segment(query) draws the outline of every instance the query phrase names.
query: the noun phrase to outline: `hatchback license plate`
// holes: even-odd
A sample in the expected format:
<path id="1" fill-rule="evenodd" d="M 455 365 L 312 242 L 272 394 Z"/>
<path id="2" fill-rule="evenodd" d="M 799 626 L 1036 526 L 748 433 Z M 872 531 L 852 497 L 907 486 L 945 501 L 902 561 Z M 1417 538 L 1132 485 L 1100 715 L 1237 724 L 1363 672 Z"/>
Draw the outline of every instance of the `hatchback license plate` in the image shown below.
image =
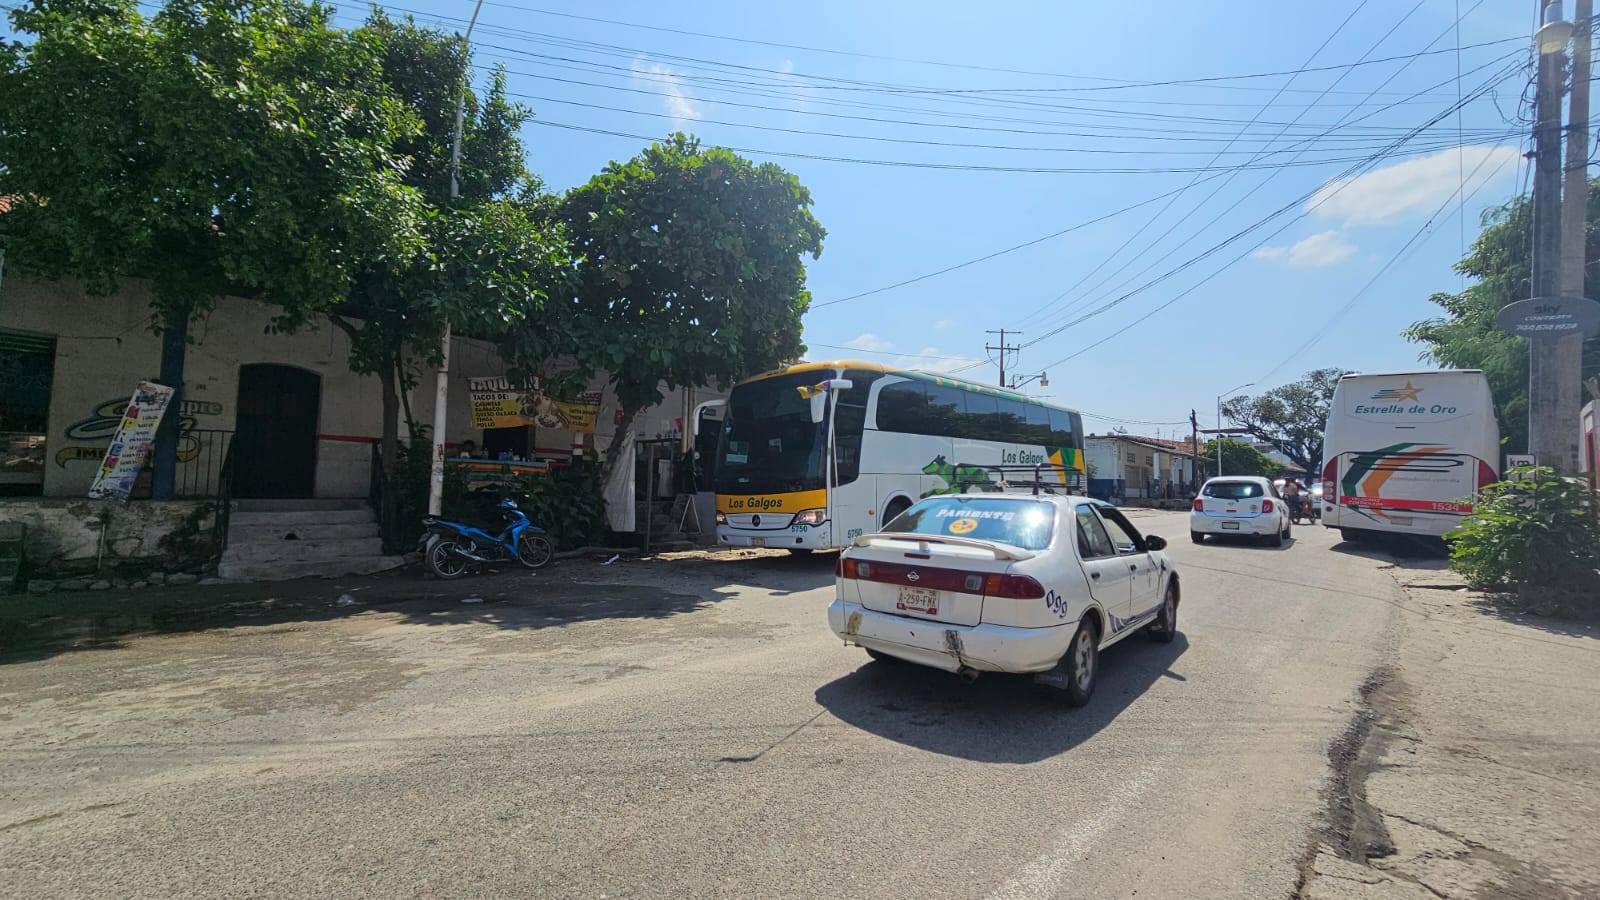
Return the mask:
<path id="1" fill-rule="evenodd" d="M 1237 522 L 1222 522 L 1221 527 L 1225 530 L 1239 530 L 1241 525 Z"/>
<path id="2" fill-rule="evenodd" d="M 750 546 L 754 548 L 763 548 L 766 546 L 766 542 L 765 538 L 751 538 Z"/>
<path id="3" fill-rule="evenodd" d="M 899 588 L 898 600 L 896 605 L 899 610 L 910 611 L 933 615 L 938 613 L 938 605 L 939 591 L 931 589 L 903 586 Z"/>

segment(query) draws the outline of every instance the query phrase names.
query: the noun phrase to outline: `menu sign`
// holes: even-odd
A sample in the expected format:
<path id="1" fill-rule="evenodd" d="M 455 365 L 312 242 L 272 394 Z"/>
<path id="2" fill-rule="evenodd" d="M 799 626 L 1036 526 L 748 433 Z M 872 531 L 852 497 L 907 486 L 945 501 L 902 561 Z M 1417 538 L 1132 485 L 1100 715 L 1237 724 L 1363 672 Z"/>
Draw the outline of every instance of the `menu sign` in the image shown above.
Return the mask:
<path id="1" fill-rule="evenodd" d="M 153 449 L 155 433 L 174 393 L 174 388 L 150 382 L 140 382 L 123 413 L 120 423 L 107 449 L 100 468 L 87 495 L 96 499 L 114 499 L 125 503 L 129 498 L 139 474 Z"/>

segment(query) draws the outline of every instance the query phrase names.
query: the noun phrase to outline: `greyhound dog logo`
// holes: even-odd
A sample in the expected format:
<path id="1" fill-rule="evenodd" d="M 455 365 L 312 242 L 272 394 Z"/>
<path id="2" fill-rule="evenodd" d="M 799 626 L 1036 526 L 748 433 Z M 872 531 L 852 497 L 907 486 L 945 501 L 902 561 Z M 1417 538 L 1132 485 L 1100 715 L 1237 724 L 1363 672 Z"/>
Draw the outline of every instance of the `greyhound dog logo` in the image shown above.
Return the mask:
<path id="1" fill-rule="evenodd" d="M 945 486 L 926 491 L 920 496 L 925 497 L 941 494 L 959 494 L 968 483 L 990 482 L 989 471 L 981 467 L 951 464 L 942 454 L 923 467 L 923 472 L 928 475 L 936 476 L 945 482 Z"/>

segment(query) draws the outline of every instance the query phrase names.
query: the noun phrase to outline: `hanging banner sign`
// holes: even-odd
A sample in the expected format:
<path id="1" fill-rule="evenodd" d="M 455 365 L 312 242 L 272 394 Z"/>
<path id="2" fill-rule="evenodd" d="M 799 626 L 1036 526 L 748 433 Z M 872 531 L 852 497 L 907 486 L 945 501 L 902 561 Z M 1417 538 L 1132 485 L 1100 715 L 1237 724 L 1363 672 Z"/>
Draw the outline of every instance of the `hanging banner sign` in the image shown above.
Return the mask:
<path id="1" fill-rule="evenodd" d="M 473 428 L 479 430 L 535 425 L 539 427 L 582 433 L 594 433 L 601 403 L 601 391 L 585 392 L 572 401 L 559 400 L 546 394 L 536 386 L 528 387 L 515 385 L 503 377 L 468 378 Z"/>
<path id="2" fill-rule="evenodd" d="M 96 499 L 111 499 L 126 503 L 129 498 L 139 474 L 152 451 L 156 432 L 174 392 L 174 388 L 150 382 L 140 382 L 125 409 L 119 425 L 106 451 L 100 468 L 87 495 Z"/>

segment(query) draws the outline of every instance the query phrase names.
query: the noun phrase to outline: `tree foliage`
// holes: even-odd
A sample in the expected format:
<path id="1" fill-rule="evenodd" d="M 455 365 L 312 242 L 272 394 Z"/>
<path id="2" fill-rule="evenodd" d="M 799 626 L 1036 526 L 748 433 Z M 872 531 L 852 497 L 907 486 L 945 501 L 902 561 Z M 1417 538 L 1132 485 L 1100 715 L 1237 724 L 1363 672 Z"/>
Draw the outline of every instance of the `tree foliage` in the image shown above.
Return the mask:
<path id="1" fill-rule="evenodd" d="M 146 18 L 133 0 L 33 0 L 10 13 L 11 25 L 29 39 L 0 46 L 0 194 L 12 198 L 3 236 L 15 265 L 43 277 L 80 280 L 93 293 L 110 293 L 126 277 L 149 280 L 154 327 L 164 331 L 162 377 L 181 389 L 185 326 L 227 294 L 249 293 L 276 305 L 275 327 L 292 330 L 346 299 L 360 259 L 408 257 L 418 244 L 417 196 L 400 177 L 404 164 L 393 149 L 419 129 L 415 117 L 384 87 L 378 45 L 369 37 L 331 27 L 331 8 L 289 0 L 174 0 Z M 175 459 L 175 416 L 168 416 L 157 442 L 157 491 Z"/>
<path id="2" fill-rule="evenodd" d="M 1600 506 L 1585 479 L 1560 476 L 1547 466 L 1513 470 L 1509 481 L 1486 486 L 1473 513 L 1465 517 L 1458 528 L 1444 535 L 1451 548 L 1451 566 L 1477 589 L 1514 592 L 1522 606 L 1540 612 L 1595 612 L 1600 605 Z"/>
<path id="3" fill-rule="evenodd" d="M 1276 388 L 1256 397 L 1237 397 L 1224 403 L 1222 409 L 1225 416 L 1247 430 L 1253 438 L 1271 444 L 1279 453 L 1312 474 L 1317 472 L 1323 456 L 1324 430 L 1333 393 L 1339 379 L 1347 370 L 1326 368 L 1312 371 L 1298 381 Z"/>
<path id="4" fill-rule="evenodd" d="M 1223 475 L 1279 477 L 1286 471 L 1285 467 L 1269 458 L 1249 443 L 1225 438 L 1218 438 L 1207 442 L 1199 462 L 1200 471 L 1204 477 L 1217 477 L 1217 464 L 1218 440 L 1222 441 Z"/>
<path id="5" fill-rule="evenodd" d="M 730 382 L 800 356 L 801 317 L 809 305 L 803 257 L 820 255 L 824 231 L 811 212 L 811 196 L 794 175 L 771 163 L 757 165 L 723 148 L 702 149 L 695 139 L 679 134 L 649 147 L 627 163 L 614 163 L 566 196 L 560 210 L 578 260 L 578 301 L 561 316 L 579 343 L 574 353 L 581 370 L 608 372 L 623 412 L 622 435 L 639 409 L 661 401 L 662 389 Z M 615 464 L 615 452 L 607 453 L 607 469 Z"/>
<path id="6" fill-rule="evenodd" d="M 1443 309 L 1444 315 L 1414 323 L 1404 334 L 1409 340 L 1423 345 L 1421 356 L 1427 362 L 1453 368 L 1483 369 L 1490 383 L 1506 448 L 1517 452 L 1527 447 L 1528 346 L 1526 341 L 1498 329 L 1494 318 L 1506 304 L 1531 297 L 1532 207 L 1530 198 L 1518 197 L 1509 203 L 1484 213 L 1483 229 L 1466 256 L 1455 265 L 1456 271 L 1474 281 L 1460 293 L 1437 292 L 1428 299 Z M 1595 285 L 1595 260 L 1600 257 L 1600 180 L 1590 180 L 1587 202 L 1586 281 Z M 1584 363 L 1586 371 L 1600 365 L 1600 341 L 1585 342 Z"/>

